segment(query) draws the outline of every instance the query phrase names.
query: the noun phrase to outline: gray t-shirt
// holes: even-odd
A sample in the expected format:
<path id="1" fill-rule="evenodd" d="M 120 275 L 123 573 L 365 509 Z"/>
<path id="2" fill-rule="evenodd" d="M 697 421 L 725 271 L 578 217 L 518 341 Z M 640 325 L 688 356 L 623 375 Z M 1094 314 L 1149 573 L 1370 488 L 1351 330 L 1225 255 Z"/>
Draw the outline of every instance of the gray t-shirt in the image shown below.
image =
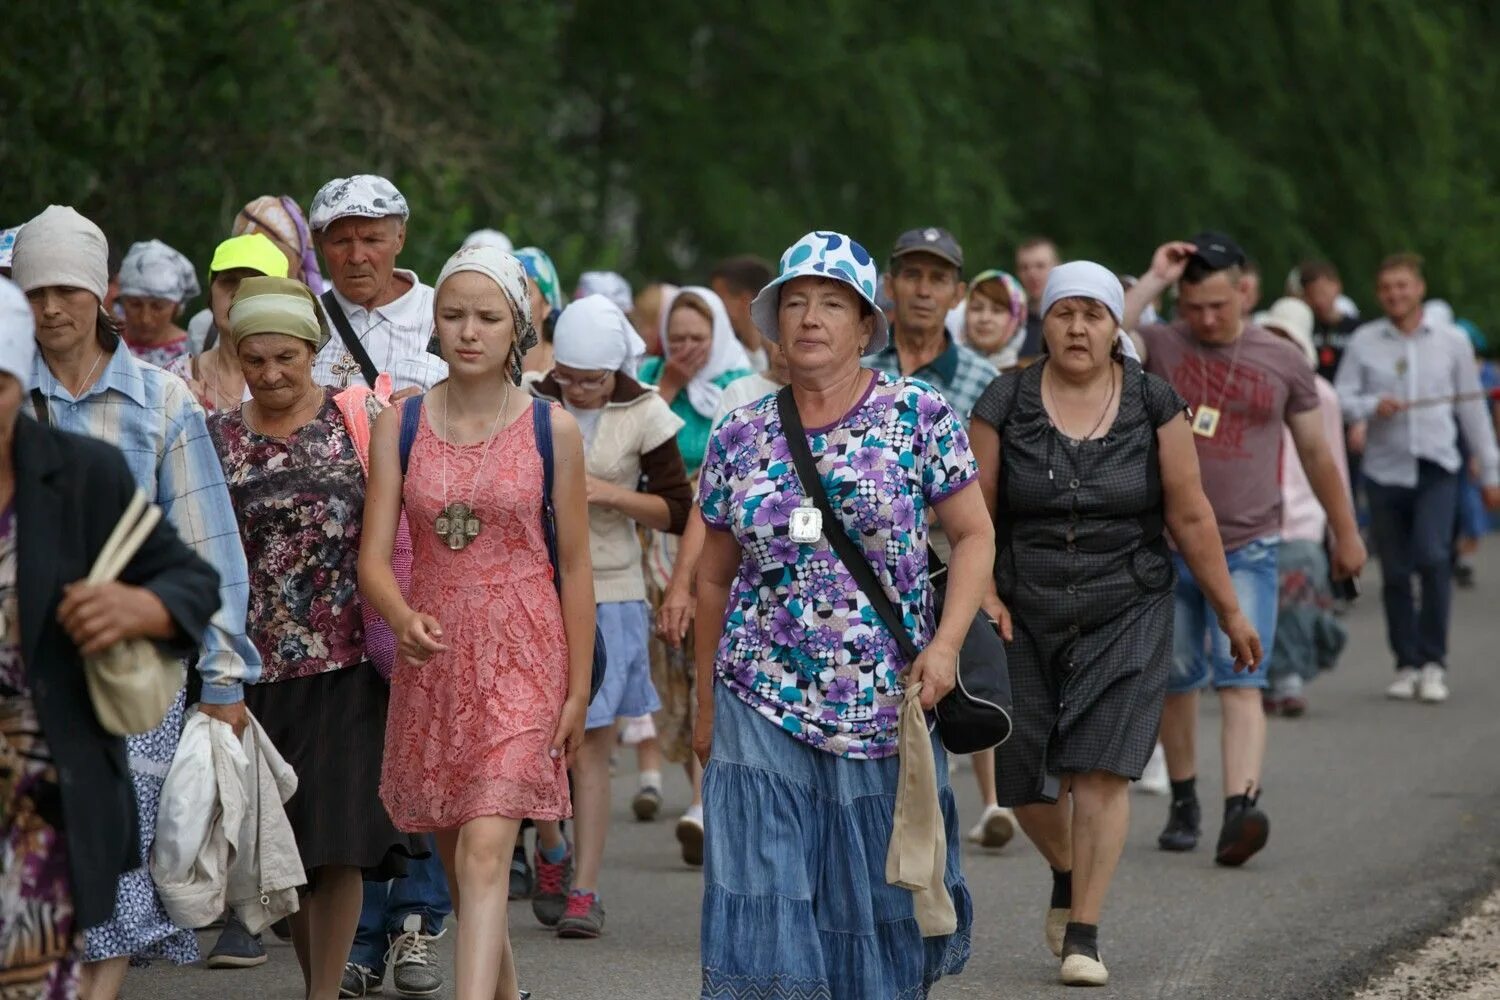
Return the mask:
<path id="1" fill-rule="evenodd" d="M 1170 382 L 1196 412 L 1206 406 L 1220 411 L 1217 426 L 1212 437 L 1194 434 L 1204 490 L 1214 510 L 1225 549 L 1230 551 L 1256 540 L 1279 534 L 1281 517 L 1279 478 L 1283 423 L 1292 415 L 1319 407 L 1313 370 L 1294 346 L 1266 330 L 1247 323 L 1237 344 L 1209 345 L 1198 343 L 1183 322 L 1143 326 L 1138 333 L 1147 350 L 1146 369 Z"/>

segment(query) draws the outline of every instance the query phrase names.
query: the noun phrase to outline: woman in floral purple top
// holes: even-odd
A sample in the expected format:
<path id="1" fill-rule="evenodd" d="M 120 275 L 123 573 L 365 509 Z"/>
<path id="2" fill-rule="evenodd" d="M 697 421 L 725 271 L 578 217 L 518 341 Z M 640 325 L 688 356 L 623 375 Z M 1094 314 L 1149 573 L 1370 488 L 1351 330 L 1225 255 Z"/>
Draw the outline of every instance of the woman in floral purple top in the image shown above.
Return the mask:
<path id="1" fill-rule="evenodd" d="M 929 709 L 953 687 L 958 650 L 992 569 L 993 537 L 977 482 L 977 468 L 960 418 L 931 386 L 866 370 L 859 358 L 884 348 L 889 331 L 873 300 L 876 270 L 864 248 L 838 233 L 811 232 L 783 255 L 779 276 L 757 296 L 751 311 L 760 332 L 782 346 L 792 375 L 790 388 L 825 492 L 839 522 L 809 532 L 792 526 L 807 503 L 773 396 L 731 413 L 713 436 L 701 476 L 700 504 L 709 531 L 699 569 L 698 713 L 694 745 L 707 761 L 704 788 L 707 841 L 702 933 L 703 997 L 923 998 L 940 976 L 961 971 L 968 957 L 971 904 L 959 867 L 957 821 L 942 745 L 931 739 L 947 849 L 943 886 L 954 903 L 954 929 L 923 938 L 910 892 L 878 879 L 892 835 L 900 712 L 908 687 L 920 681 L 922 705 Z M 922 653 L 911 665 L 827 540 L 831 531 L 844 531 L 859 545 Z M 943 625 L 935 625 L 927 561 L 928 523 L 934 512 L 953 545 L 949 604 Z"/>
<path id="2" fill-rule="evenodd" d="M 327 337 L 322 314 L 306 286 L 290 278 L 252 277 L 243 281 L 229 312 L 233 344 L 252 398 L 241 407 L 216 414 L 208 421 L 240 527 L 250 573 L 249 633 L 264 661 L 260 682 L 246 690 L 246 703 L 299 778 L 299 789 L 286 808 L 309 879 L 309 897 L 292 919 L 294 943 L 310 996 L 336 996 L 363 899 L 362 877 L 379 882 L 406 875 L 405 859 L 425 851 L 417 841 L 396 831 L 377 797 L 389 691 L 365 655 L 357 586 L 357 565 L 365 496 L 365 478 L 356 448 L 331 391 L 313 383 L 312 361 Z M 230 925 L 225 938 L 243 933 L 243 927 Z"/>

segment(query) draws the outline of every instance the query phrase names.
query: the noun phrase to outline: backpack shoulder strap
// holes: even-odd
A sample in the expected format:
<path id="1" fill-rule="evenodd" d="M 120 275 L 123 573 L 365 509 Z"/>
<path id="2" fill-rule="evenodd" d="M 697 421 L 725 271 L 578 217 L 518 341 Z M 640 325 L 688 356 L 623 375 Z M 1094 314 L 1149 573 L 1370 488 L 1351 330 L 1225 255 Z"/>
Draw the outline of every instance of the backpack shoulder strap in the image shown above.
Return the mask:
<path id="1" fill-rule="evenodd" d="M 553 570 L 553 577 L 556 588 L 561 593 L 561 579 L 559 566 L 555 509 L 553 504 L 554 460 L 551 405 L 543 400 L 532 399 L 532 414 L 535 443 L 543 466 L 542 523 L 544 538 Z"/>
<path id="2" fill-rule="evenodd" d="M 424 398 L 423 394 L 408 398 L 402 405 L 399 441 L 400 467 L 404 478 L 407 472 L 411 452 L 419 427 L 420 414 Z"/>

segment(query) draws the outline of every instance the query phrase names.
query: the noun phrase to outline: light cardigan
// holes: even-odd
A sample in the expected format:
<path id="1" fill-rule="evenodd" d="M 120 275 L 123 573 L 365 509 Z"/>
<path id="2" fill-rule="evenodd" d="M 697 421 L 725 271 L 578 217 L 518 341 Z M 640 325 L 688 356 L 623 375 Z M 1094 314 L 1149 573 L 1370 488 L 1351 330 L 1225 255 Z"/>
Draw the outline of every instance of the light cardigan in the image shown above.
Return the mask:
<path id="1" fill-rule="evenodd" d="M 631 491 L 641 490 L 644 476 L 646 492 L 666 499 L 671 515 L 670 533 L 681 534 L 693 496 L 675 440 L 684 423 L 653 388 L 643 386 L 623 374 L 617 374 L 617 387 L 611 400 L 600 410 L 599 421 L 585 453 L 586 474 Z M 589 508 L 591 558 L 593 563 L 595 600 L 599 603 L 645 601 L 646 593 L 641 544 L 634 520 L 618 511 L 592 504 Z M 528 383 L 534 397 L 560 403 L 560 389 L 549 376 Z"/>

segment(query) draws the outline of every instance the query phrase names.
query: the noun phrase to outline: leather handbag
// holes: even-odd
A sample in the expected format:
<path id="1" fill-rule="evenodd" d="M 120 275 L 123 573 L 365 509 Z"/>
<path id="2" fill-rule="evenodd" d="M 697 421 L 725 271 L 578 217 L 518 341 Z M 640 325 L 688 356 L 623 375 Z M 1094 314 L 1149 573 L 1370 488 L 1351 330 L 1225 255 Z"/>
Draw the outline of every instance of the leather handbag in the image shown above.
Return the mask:
<path id="1" fill-rule="evenodd" d="M 162 722 L 183 686 L 186 677 L 181 661 L 162 652 L 153 642 L 143 638 L 124 640 L 85 660 L 86 684 L 96 716 L 105 730 L 120 737 L 150 732 Z M 87 580 L 91 585 L 116 581 L 160 520 L 161 510 L 137 490 L 121 519 L 99 553 Z"/>
<path id="2" fill-rule="evenodd" d="M 993 621 L 980 611 L 971 622 L 959 654 L 955 688 L 937 704 L 935 712 L 939 736 L 947 751 L 967 755 L 1004 744 L 1011 734 L 1011 691 L 1005 647 Z M 791 387 L 785 387 L 776 396 L 780 420 L 802 488 L 821 513 L 825 537 L 900 647 L 908 667 L 921 653 L 859 546 L 853 541 L 843 520 L 832 508 L 813 459 Z M 929 547 L 929 581 L 933 589 L 935 618 L 941 621 L 946 596 L 947 568 Z"/>

